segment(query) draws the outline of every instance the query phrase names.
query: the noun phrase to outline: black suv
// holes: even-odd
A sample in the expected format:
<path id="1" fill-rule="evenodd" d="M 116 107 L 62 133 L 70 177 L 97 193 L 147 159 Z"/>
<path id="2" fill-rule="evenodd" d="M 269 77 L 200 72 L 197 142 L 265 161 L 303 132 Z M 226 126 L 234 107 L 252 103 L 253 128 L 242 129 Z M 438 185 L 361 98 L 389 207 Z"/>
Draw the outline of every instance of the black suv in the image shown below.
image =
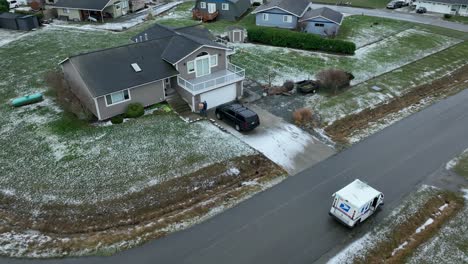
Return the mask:
<path id="1" fill-rule="evenodd" d="M 218 106 L 215 111 L 217 119 L 224 119 L 228 122 L 232 124 L 237 131 L 248 131 L 252 130 L 257 127 L 260 123 L 259 117 L 256 113 L 249 109 L 237 103 L 230 104 L 226 104 Z"/>

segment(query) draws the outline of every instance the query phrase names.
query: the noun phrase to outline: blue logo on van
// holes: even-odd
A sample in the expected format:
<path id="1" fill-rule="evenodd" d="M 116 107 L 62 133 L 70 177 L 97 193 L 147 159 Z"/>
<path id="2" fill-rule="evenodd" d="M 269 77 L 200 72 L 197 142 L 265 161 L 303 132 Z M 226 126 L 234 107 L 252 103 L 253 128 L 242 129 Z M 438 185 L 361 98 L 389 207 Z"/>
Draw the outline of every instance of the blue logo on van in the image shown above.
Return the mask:
<path id="1" fill-rule="evenodd" d="M 343 203 L 341 203 L 339 207 L 341 207 L 339 208 L 345 211 L 345 212 L 349 212 L 350 208 L 350 206 Z"/>

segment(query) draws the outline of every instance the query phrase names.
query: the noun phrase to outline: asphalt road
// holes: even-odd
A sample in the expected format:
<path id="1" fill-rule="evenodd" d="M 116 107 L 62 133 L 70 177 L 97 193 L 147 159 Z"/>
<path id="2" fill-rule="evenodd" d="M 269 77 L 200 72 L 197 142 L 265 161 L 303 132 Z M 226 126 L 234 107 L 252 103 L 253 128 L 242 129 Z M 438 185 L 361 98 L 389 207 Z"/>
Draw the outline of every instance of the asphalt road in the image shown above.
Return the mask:
<path id="1" fill-rule="evenodd" d="M 314 9 L 322 7 L 328 7 L 343 13 L 358 15 L 362 14 L 363 15 L 379 17 L 387 18 L 406 21 L 425 24 L 437 26 L 445 28 L 452 29 L 464 32 L 468 32 L 468 25 L 463 24 L 454 22 L 446 21 L 436 17 L 421 14 L 411 13 L 406 13 L 399 11 L 384 9 L 370 9 L 353 7 L 319 4 L 312 4 L 312 8 Z"/>
<path id="2" fill-rule="evenodd" d="M 110 257 L 92 257 L 41 261 L 17 260 L 1 258 L 0 263 L 113 263 L 173 263 L 177 264 L 188 263 L 214 264 L 265 263 L 269 264 L 280 263 L 312 263 L 328 252 L 346 244 L 354 237 L 362 234 L 364 230 L 389 213 L 401 201 L 403 197 L 411 192 L 426 178 L 443 167 L 445 163 L 468 147 L 468 89 L 459 94 L 442 101 L 425 110 L 413 115 L 370 137 L 364 141 L 286 180 L 282 183 L 201 224 L 185 230 Z M 357 230 L 349 230 L 339 224 L 327 214 L 331 201 L 331 194 L 357 177 L 385 193 L 386 204 L 382 210 Z"/>

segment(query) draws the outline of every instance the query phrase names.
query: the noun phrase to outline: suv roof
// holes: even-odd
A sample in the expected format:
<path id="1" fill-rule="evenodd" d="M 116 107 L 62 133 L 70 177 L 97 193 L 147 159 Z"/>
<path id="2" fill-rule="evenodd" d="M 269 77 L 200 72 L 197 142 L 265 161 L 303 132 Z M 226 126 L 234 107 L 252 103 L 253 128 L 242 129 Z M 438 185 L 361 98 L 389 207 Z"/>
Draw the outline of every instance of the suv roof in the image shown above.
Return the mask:
<path id="1" fill-rule="evenodd" d="M 256 113 L 245 107 L 239 104 L 230 104 L 232 105 L 227 105 L 226 108 L 230 109 L 236 112 L 236 113 L 248 118 L 248 117 L 252 117 L 257 115 Z"/>

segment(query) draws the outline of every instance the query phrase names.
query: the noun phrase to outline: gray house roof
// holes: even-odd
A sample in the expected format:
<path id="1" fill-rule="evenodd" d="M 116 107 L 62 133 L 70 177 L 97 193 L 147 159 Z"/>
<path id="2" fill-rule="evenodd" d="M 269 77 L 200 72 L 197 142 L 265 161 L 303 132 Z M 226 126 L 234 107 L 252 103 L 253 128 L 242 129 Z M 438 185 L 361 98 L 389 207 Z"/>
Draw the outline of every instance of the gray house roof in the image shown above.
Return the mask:
<path id="1" fill-rule="evenodd" d="M 162 54 L 162 58 L 173 65 L 202 46 L 208 46 L 223 49 L 229 49 L 224 46 L 213 41 L 214 37 L 208 30 L 200 27 L 194 27 L 170 28 L 156 23 L 154 26 L 132 38 L 134 41 L 158 39 L 163 38 L 171 38 L 169 46 Z"/>
<path id="2" fill-rule="evenodd" d="M 281 9 L 298 17 L 302 17 L 302 16 L 307 10 L 311 3 L 309 0 L 271 0 L 271 1 L 264 4 L 258 7 L 252 12 L 253 14 L 267 11 L 271 9 L 277 8 Z"/>
<path id="3" fill-rule="evenodd" d="M 93 97 L 97 97 L 166 78 L 177 75 L 178 71 L 171 65 L 161 60 L 161 55 L 169 43 L 169 39 L 159 39 L 98 51 L 72 57 L 69 60 L 82 77 Z M 135 72 L 131 65 L 136 62 L 141 69 L 141 72 Z"/>
<path id="4" fill-rule="evenodd" d="M 208 39 L 181 32 L 160 25 L 156 25 L 149 31 L 144 32 L 156 33 L 160 33 L 159 37 L 122 46 L 73 56 L 61 63 L 70 62 L 81 76 L 93 97 L 98 97 L 126 89 L 138 86 L 180 74 L 173 65 L 198 49 L 204 46 L 218 47 L 223 49 L 227 48 Z M 142 71 L 136 72 L 132 66 L 135 62 Z M 139 39 L 139 35 L 133 38 Z"/>
<path id="5" fill-rule="evenodd" d="M 55 8 L 68 8 L 72 9 L 89 10 L 101 11 L 108 5 L 111 0 L 58 0 L 56 3 L 51 5 Z"/>
<path id="6" fill-rule="evenodd" d="M 308 20 L 311 20 L 315 18 L 321 17 L 331 21 L 339 25 L 341 25 L 341 23 L 343 19 L 343 14 L 341 13 L 326 7 L 322 7 L 322 8 L 310 10 L 306 12 L 302 18 L 298 21 L 300 22 Z"/>
<path id="7" fill-rule="evenodd" d="M 429 2 L 442 3 L 451 4 L 455 4 L 468 5 L 468 0 L 425 0 L 423 1 Z M 418 1 L 420 2 L 423 0 Z"/>

